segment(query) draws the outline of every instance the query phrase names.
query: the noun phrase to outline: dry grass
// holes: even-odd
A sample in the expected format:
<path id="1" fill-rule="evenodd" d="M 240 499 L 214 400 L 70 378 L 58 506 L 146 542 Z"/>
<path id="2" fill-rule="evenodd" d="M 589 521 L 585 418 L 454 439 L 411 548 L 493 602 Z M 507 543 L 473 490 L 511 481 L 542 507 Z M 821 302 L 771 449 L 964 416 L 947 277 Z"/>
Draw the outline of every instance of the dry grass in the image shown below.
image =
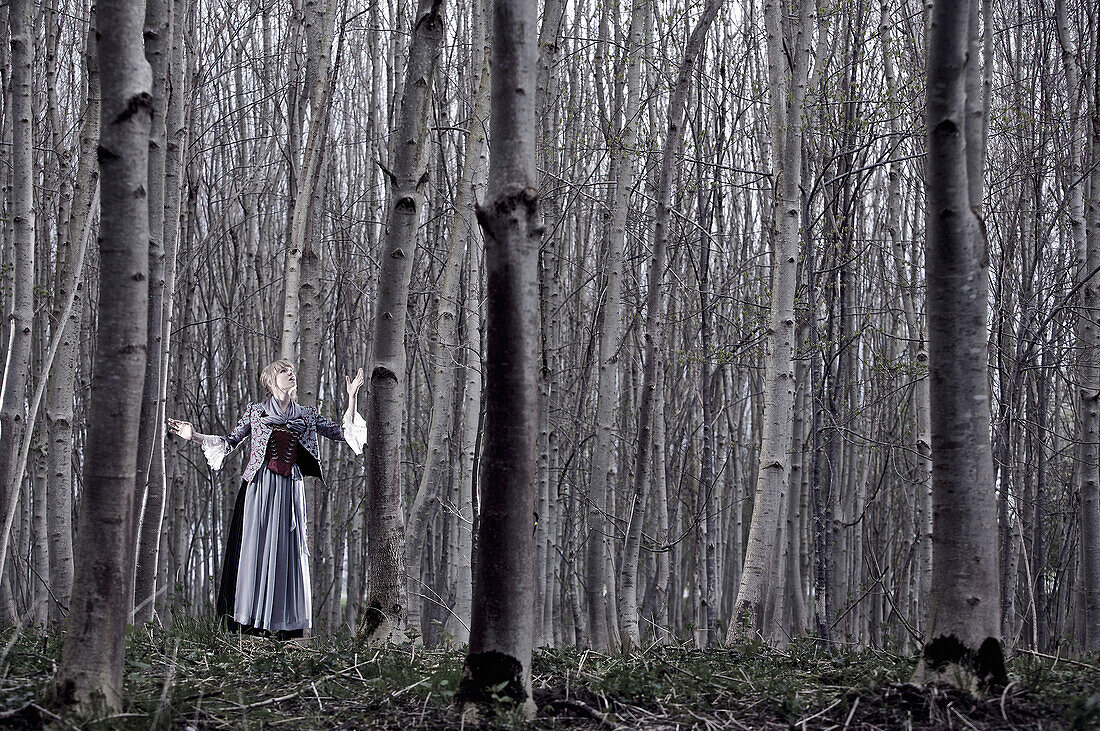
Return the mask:
<path id="1" fill-rule="evenodd" d="M 1000 693 L 979 699 L 948 688 L 921 689 L 904 683 L 912 672 L 912 659 L 878 651 L 830 651 L 811 641 L 797 641 L 784 651 L 753 644 L 702 652 L 690 648 L 656 646 L 628 655 L 604 655 L 567 649 L 544 649 L 535 654 L 532 682 L 539 713 L 530 725 L 505 711 L 487 724 L 493 727 L 639 729 L 897 729 L 901 728 L 1004 729 L 1100 728 L 1100 663 L 1019 653 L 1010 664 L 1011 684 Z M 186 620 L 169 631 L 136 631 L 131 634 L 126 673 L 126 706 L 121 713 L 99 718 L 58 719 L 39 704 L 60 651 L 60 636 L 22 631 L 0 635 L 0 726 L 35 728 L 46 724 L 87 728 L 462 729 L 462 722 L 452 703 L 463 660 L 459 650 L 428 650 L 410 645 L 371 649 L 349 637 L 314 640 L 310 646 L 224 634 L 205 621 Z"/>

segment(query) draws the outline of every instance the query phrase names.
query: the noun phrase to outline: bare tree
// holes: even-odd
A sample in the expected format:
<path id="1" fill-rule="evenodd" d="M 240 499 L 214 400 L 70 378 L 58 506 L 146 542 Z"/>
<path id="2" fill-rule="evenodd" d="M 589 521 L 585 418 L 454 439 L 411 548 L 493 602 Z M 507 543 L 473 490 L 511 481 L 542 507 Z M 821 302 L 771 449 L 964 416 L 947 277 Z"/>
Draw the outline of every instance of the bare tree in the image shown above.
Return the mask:
<path id="1" fill-rule="evenodd" d="M 647 290 L 645 315 L 643 377 L 638 417 L 638 445 L 635 457 L 633 497 L 621 570 L 620 620 L 622 625 L 624 650 L 640 644 L 637 592 L 637 578 L 641 533 L 646 503 L 646 492 L 655 460 L 652 453 L 654 446 L 651 436 L 654 413 L 654 394 L 658 387 L 657 318 L 660 312 L 660 286 L 666 265 L 671 209 L 670 205 L 674 162 L 680 154 L 686 103 L 695 63 L 701 51 L 708 31 L 722 4 L 722 0 L 710 0 L 687 40 L 683 56 L 669 102 L 668 120 L 658 181 L 652 252 L 647 271 Z"/>
<path id="2" fill-rule="evenodd" d="M 154 461 L 161 462 L 163 445 L 159 437 L 162 416 L 160 412 L 163 361 L 166 356 L 163 330 L 167 293 L 165 277 L 166 255 L 164 246 L 166 189 L 165 184 L 169 57 L 174 29 L 174 0 L 146 0 L 145 30 L 145 55 L 153 73 L 153 117 L 148 156 L 149 262 L 149 286 L 148 347 L 138 441 L 138 457 L 135 490 L 134 535 L 138 542 L 147 530 L 158 537 L 162 518 L 163 485 L 150 484 Z M 135 544 L 135 569 L 134 584 L 135 622 L 151 621 L 155 594 L 157 556 L 155 552 L 139 553 Z"/>
<path id="3" fill-rule="evenodd" d="M 100 0 L 97 7 L 97 50 L 102 78 L 102 128 L 98 154 L 102 179 L 102 198 L 99 254 L 100 280 L 97 338 L 82 498 L 77 539 L 72 607 L 52 693 L 57 703 L 91 709 L 101 704 L 116 710 L 121 704 L 126 625 L 132 596 L 128 576 L 132 573 L 134 490 L 139 416 L 147 348 L 148 286 L 148 206 L 146 198 L 148 149 L 153 107 L 151 71 L 144 55 L 142 39 L 144 12 L 142 4 Z"/>
<path id="4" fill-rule="evenodd" d="M 437 310 L 436 339 L 432 356 L 433 397 L 424 470 L 409 513 L 408 533 L 414 539 L 406 541 L 410 626 L 422 635 L 426 629 L 421 627 L 423 541 L 418 539 L 426 530 L 430 514 L 441 495 L 445 450 L 453 432 L 455 389 L 453 385 L 458 341 L 459 290 L 461 267 L 467 245 L 476 241 L 472 217 L 475 181 L 486 162 L 486 124 L 489 111 L 489 79 L 487 50 L 475 31 L 474 46 L 476 55 L 480 49 L 483 60 L 477 74 L 478 79 L 460 177 L 455 194 L 455 212 L 450 226 L 440 288 L 434 298 Z M 476 18 L 473 23 L 480 27 L 484 23 Z"/>
<path id="5" fill-rule="evenodd" d="M 634 178 L 635 150 L 641 94 L 640 56 L 648 2 L 633 2 L 622 72 L 625 77 L 625 97 L 621 114 L 621 127 L 610 142 L 612 150 L 612 181 L 609 198 L 610 219 L 605 267 L 606 281 L 600 313 L 599 357 L 596 416 L 596 440 L 591 476 L 585 577 L 588 603 L 589 641 L 594 649 L 603 651 L 611 646 L 611 630 L 608 619 L 610 595 L 614 593 L 614 576 L 609 574 L 611 535 L 608 496 L 613 482 L 615 415 L 618 392 L 619 351 L 622 334 L 622 285 L 628 199 Z"/>
<path id="6" fill-rule="evenodd" d="M 57 284 L 58 302 L 54 321 L 61 334 L 59 346 L 49 370 L 45 410 L 47 432 L 49 436 L 48 465 L 50 589 L 55 601 L 51 602 L 50 616 L 53 621 L 60 621 L 68 611 L 73 579 L 73 552 L 72 515 L 75 371 L 79 347 L 78 337 L 83 304 L 84 279 L 82 269 L 92 229 L 92 214 L 99 182 L 99 171 L 96 158 L 100 122 L 98 68 L 96 56 L 93 13 L 83 54 L 87 75 L 88 99 L 80 129 L 72 205 L 60 242 L 60 249 L 65 253 L 63 266 L 59 267 Z M 61 300 L 70 294 L 75 297 L 67 313 L 62 312 Z"/>
<path id="7" fill-rule="evenodd" d="M 917 602 L 925 615 L 931 568 L 931 457 L 929 413 L 929 386 L 926 372 L 927 354 L 924 323 L 907 269 L 907 247 L 901 231 L 902 183 L 902 164 L 890 163 L 887 174 L 886 227 L 892 250 L 892 258 L 901 298 L 902 309 L 909 345 L 909 356 L 919 369 L 917 378 L 912 388 L 913 427 L 911 445 L 914 463 L 912 467 L 912 487 L 915 492 L 914 509 L 914 546 Z M 888 103 L 892 106 L 898 104 L 896 57 L 898 51 L 895 46 L 894 21 L 888 5 L 882 4 L 881 16 L 882 57 Z M 899 146 L 901 141 L 900 120 L 892 114 L 887 127 Z M 826 620 L 825 612 L 820 611 L 817 618 L 818 627 L 823 627 Z"/>
<path id="8" fill-rule="evenodd" d="M 0 521 L 0 575 L 7 564 L 9 543 L 19 495 L 21 475 L 19 453 L 26 429 L 25 401 L 29 375 L 34 299 L 35 267 L 35 214 L 32 182 L 34 178 L 33 159 L 32 97 L 34 20 L 34 4 L 28 0 L 14 0 L 8 10 L 11 51 L 12 179 L 11 213 L 14 227 L 13 245 L 15 262 L 13 303 L 8 350 L 0 394 Z M 0 605 L 0 623 L 16 623 L 15 607 Z"/>
<path id="9" fill-rule="evenodd" d="M 425 203 L 424 187 L 427 182 L 425 141 L 434 80 L 443 33 L 442 0 L 420 0 L 413 24 L 404 86 L 397 118 L 390 171 L 390 194 L 386 212 L 382 258 L 375 301 L 376 314 L 371 334 L 372 360 L 369 368 L 368 423 L 370 438 L 367 444 L 368 464 L 368 595 L 365 621 L 368 636 L 382 641 L 406 629 L 408 600 L 405 560 L 405 533 L 400 474 L 401 429 L 406 387 L 405 325 L 415 242 Z"/>
<path id="10" fill-rule="evenodd" d="M 772 298 L 769 323 L 762 441 L 755 498 L 741 582 L 726 638 L 729 642 L 740 633 L 762 630 L 768 574 L 773 564 L 780 507 L 789 487 L 792 417 L 795 389 L 792 359 L 796 333 L 794 311 L 798 269 L 801 212 L 802 108 L 805 96 L 815 12 L 810 0 L 800 0 L 792 34 L 785 26 L 785 0 L 767 0 L 764 13 L 767 37 L 770 119 L 772 139 L 775 230 L 771 231 L 773 244 Z M 791 59 L 784 50 L 788 43 L 795 50 Z"/>
<path id="11" fill-rule="evenodd" d="M 538 250 L 543 228 L 539 219 L 535 158 L 535 86 L 537 46 L 536 5 L 520 0 L 494 0 L 491 52 L 492 98 L 489 181 L 485 203 L 478 208 L 478 218 L 485 236 L 487 288 L 486 347 L 485 361 L 486 411 L 480 486 L 482 497 L 477 541 L 470 640 L 457 698 L 471 710 L 497 696 L 507 698 L 533 716 L 530 669 L 533 634 L 533 517 L 538 423 L 537 357 L 539 328 Z"/>
<path id="12" fill-rule="evenodd" d="M 1080 516 L 1082 576 L 1084 580 L 1085 650 L 1100 651 L 1100 457 L 1097 446 L 1100 441 L 1100 368 L 1096 365 L 1100 343 L 1100 330 L 1096 321 L 1100 306 L 1100 283 L 1096 278 L 1100 267 L 1100 59 L 1097 69 L 1092 72 L 1093 82 L 1091 132 L 1092 165 L 1089 175 L 1089 189 L 1084 264 L 1078 271 L 1082 284 L 1082 306 L 1079 320 L 1080 354 L 1086 365 L 1082 370 L 1080 391 L 1083 439 L 1080 444 L 1079 464 L 1084 473 L 1081 480 Z M 1077 58 L 1064 25 L 1064 2 L 1058 2 L 1059 38 L 1062 42 L 1069 94 L 1074 95 L 1077 77 L 1075 65 Z M 1080 192 L 1084 186 L 1082 181 L 1071 192 L 1071 213 L 1076 245 L 1081 246 L 1081 229 L 1085 212 Z M 1074 124 L 1071 150 L 1074 155 L 1070 175 L 1074 182 L 1078 180 L 1078 172 L 1082 170 L 1083 143 Z M 1093 48 L 1094 57 L 1100 58 L 1100 50 Z M 1071 95 L 1070 109 L 1076 108 Z M 1100 43 L 1100 30 L 1096 37 Z"/>
<path id="13" fill-rule="evenodd" d="M 967 179 L 981 169 L 981 160 L 975 166 L 968 145 L 974 139 L 968 126 L 974 122 L 968 114 L 967 70 L 978 58 L 967 55 L 968 29 L 972 0 L 952 0 L 934 5 L 928 48 L 926 189 L 927 269 L 931 412 L 933 508 L 933 551 L 931 611 L 922 661 L 915 676 L 922 681 L 941 680 L 968 685 L 979 679 L 1006 682 L 1000 639 L 1000 608 L 997 563 L 997 508 L 990 438 L 986 354 L 984 243 L 982 224 L 973 207 Z"/>
<path id="14" fill-rule="evenodd" d="M 453 508 L 456 512 L 454 549 L 453 553 L 455 594 L 454 605 L 446 624 L 447 632 L 458 645 L 468 643 L 472 610 L 473 534 L 475 521 L 474 494 L 476 453 L 480 424 L 482 398 L 480 294 L 481 286 L 480 247 L 469 246 L 468 251 L 466 317 L 464 339 L 465 354 L 462 417 L 459 448 L 459 462 L 454 493 L 456 497 Z M 483 188 L 484 176 L 482 172 L 479 186 Z"/>

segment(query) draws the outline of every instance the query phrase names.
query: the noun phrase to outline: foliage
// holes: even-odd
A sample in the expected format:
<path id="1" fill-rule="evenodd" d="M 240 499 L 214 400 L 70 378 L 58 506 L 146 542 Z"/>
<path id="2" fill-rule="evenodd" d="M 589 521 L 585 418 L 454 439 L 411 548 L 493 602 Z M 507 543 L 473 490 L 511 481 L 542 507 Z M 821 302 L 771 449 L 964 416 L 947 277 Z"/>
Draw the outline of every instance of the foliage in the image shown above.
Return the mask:
<path id="1" fill-rule="evenodd" d="M 907 684 L 915 659 L 873 649 L 831 649 L 811 639 L 800 639 L 781 650 L 754 641 L 704 652 L 691 647 L 655 645 L 629 655 L 603 654 L 571 648 L 543 648 L 535 653 L 532 668 L 538 718 L 526 727 L 520 715 L 505 711 L 485 723 L 494 728 L 671 728 L 709 725 L 724 728 L 798 727 L 913 728 L 1093 728 L 1100 724 L 1100 662 L 1020 653 L 1010 662 L 1010 685 L 999 695 L 979 699 L 949 688 L 922 689 Z M 89 728 L 221 728 L 270 725 L 282 728 L 461 728 L 463 723 L 452 701 L 464 661 L 461 650 L 429 650 L 412 645 L 369 648 L 348 636 L 316 638 L 308 644 L 235 636 L 217 630 L 211 619 L 181 619 L 170 629 L 133 630 L 128 641 L 125 706 L 120 714 L 98 719 L 65 719 L 71 724 Z M 0 724 L 32 729 L 53 720 L 41 703 L 61 648 L 59 633 L 37 634 L 26 629 L 0 637 Z"/>

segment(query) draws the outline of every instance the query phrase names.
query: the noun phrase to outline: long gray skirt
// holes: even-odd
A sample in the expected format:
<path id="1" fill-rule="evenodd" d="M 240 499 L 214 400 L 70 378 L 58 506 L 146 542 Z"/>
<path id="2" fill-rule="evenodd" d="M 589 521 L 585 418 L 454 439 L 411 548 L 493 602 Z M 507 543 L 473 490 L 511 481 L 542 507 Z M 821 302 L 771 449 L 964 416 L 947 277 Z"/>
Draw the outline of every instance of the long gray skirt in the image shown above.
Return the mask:
<path id="1" fill-rule="evenodd" d="M 303 479 L 296 465 L 291 476 L 280 476 L 263 467 L 243 490 L 243 499 L 238 499 L 233 523 L 239 522 L 240 536 L 235 582 L 229 575 L 223 577 L 223 589 L 230 589 L 226 584 L 234 583 L 231 619 L 242 627 L 271 632 L 296 632 L 310 627 L 312 606 Z M 231 531 L 229 554 L 234 552 L 235 529 Z M 226 569 L 230 570 L 233 556 L 227 554 Z"/>

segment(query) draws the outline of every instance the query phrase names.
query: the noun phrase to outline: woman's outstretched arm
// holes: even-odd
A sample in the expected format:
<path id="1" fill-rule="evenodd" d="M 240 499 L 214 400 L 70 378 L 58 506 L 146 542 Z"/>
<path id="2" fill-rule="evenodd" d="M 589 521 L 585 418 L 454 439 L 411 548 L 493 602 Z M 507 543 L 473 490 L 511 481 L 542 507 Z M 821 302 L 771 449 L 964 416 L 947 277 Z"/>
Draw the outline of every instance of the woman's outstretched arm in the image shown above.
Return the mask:
<path id="1" fill-rule="evenodd" d="M 357 412 L 357 393 L 364 382 L 364 376 L 363 369 L 359 368 L 353 379 L 345 375 L 345 380 L 348 397 L 348 403 L 345 411 L 344 418 L 344 423 L 352 423 Z"/>
<path id="2" fill-rule="evenodd" d="M 167 423 L 169 432 L 175 434 L 183 439 L 205 445 L 209 444 L 216 439 L 223 439 L 231 450 L 250 433 L 250 421 L 247 410 L 229 434 L 224 436 L 203 434 L 196 431 L 190 422 L 168 418 Z"/>
<path id="3" fill-rule="evenodd" d="M 191 423 L 186 421 L 177 420 L 169 418 L 167 421 L 169 432 L 178 436 L 187 441 L 196 442 L 202 444 L 213 437 L 210 435 L 202 434 L 196 431 Z"/>
<path id="4" fill-rule="evenodd" d="M 318 414 L 316 425 L 317 433 L 329 439 L 345 441 L 357 455 L 361 453 L 366 440 L 366 428 L 365 423 L 357 411 L 357 393 L 364 381 L 363 370 L 359 368 L 354 378 L 345 376 L 345 380 L 348 397 L 348 403 L 343 418 L 343 424 L 338 424 L 328 420 Z"/>
<path id="5" fill-rule="evenodd" d="M 204 453 L 212 469 L 216 470 L 220 469 L 225 458 L 250 432 L 251 428 L 248 409 L 229 434 L 224 436 L 203 434 L 196 431 L 190 422 L 168 418 L 167 423 L 170 432 L 186 440 L 199 443 L 203 448 Z"/>

